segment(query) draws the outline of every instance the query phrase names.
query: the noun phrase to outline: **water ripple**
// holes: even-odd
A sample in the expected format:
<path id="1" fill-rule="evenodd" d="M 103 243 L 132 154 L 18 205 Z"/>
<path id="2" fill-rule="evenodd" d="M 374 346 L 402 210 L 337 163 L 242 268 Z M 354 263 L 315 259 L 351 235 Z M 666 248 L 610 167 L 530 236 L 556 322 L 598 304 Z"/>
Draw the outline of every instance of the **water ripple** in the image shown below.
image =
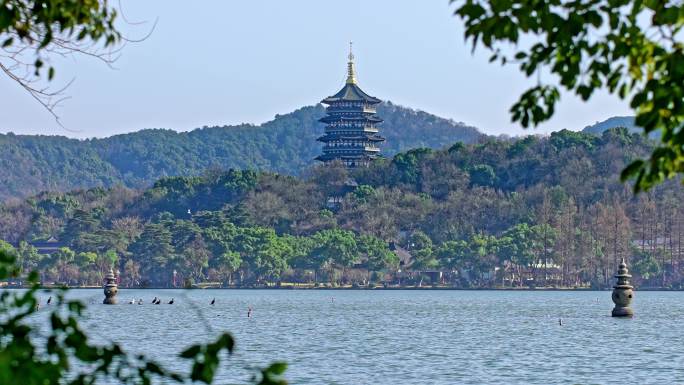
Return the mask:
<path id="1" fill-rule="evenodd" d="M 122 305 L 114 306 L 100 305 L 100 291 L 72 290 L 70 296 L 92 302 L 83 323 L 95 341 L 117 341 L 131 351 L 145 354 L 177 370 L 188 370 L 187 364 L 177 358 L 176 354 L 192 343 L 206 342 L 219 331 L 229 331 L 236 337 L 236 352 L 219 374 L 217 383 L 240 383 L 250 379 L 255 365 L 264 365 L 273 360 L 286 360 L 289 364 L 287 378 L 294 384 L 516 384 L 602 384 L 614 382 L 618 372 L 622 383 L 684 383 L 684 356 L 679 321 L 684 314 L 684 292 L 638 292 L 635 305 L 636 317 L 630 320 L 609 317 L 612 306 L 609 292 L 401 291 L 175 290 L 121 290 L 119 296 Z M 143 306 L 126 304 L 132 298 L 144 298 Z M 163 305 L 150 305 L 153 296 L 162 297 Z M 247 307 L 253 307 L 252 318 L 247 317 Z M 172 297 L 176 298 L 174 305 L 165 304 Z M 208 305 L 216 296 L 216 306 Z"/>

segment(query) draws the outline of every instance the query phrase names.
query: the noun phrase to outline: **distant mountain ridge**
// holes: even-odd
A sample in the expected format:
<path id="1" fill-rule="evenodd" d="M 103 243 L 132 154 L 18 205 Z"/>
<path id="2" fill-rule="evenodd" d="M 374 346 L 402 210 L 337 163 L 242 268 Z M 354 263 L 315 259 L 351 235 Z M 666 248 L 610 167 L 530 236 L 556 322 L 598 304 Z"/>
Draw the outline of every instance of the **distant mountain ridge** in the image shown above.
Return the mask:
<path id="1" fill-rule="evenodd" d="M 0 200 L 26 197 L 42 191 L 62 191 L 99 186 L 107 187 L 119 184 L 131 187 L 143 187 L 164 176 L 200 174 L 209 168 L 265 170 L 295 175 L 314 163 L 314 157 L 320 153 L 322 144 L 315 140 L 323 133 L 324 126 L 317 120 L 325 114 L 322 105 L 302 107 L 291 113 L 276 116 L 274 120 L 259 125 L 245 124 L 230 126 L 199 128 L 185 133 L 162 129 L 150 129 L 98 139 L 79 140 L 56 136 L 0 134 Z M 383 156 L 391 156 L 401 151 L 419 147 L 440 148 L 456 142 L 472 143 L 485 136 L 475 128 L 424 112 L 385 102 L 378 107 L 378 115 L 385 120 L 380 129 L 387 140 L 382 147 Z"/>
<path id="2" fill-rule="evenodd" d="M 585 133 L 590 133 L 600 135 L 607 130 L 613 128 L 620 127 L 624 127 L 628 129 L 632 133 L 637 133 L 642 132 L 640 128 L 636 126 L 635 121 L 633 116 L 615 116 L 600 122 L 596 122 L 595 124 L 587 126 L 581 131 Z"/>

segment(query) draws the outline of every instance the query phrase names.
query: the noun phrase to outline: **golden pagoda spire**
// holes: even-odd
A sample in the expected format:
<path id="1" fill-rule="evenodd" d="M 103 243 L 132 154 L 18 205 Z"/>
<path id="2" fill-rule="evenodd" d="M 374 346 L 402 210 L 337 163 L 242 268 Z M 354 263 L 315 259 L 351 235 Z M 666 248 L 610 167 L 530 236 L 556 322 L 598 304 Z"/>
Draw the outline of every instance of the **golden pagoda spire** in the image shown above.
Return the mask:
<path id="1" fill-rule="evenodd" d="M 348 57 L 349 61 L 348 62 L 348 76 L 346 82 L 348 84 L 356 84 L 356 78 L 355 73 L 354 60 L 353 62 L 354 56 L 352 50 L 352 44 L 353 44 L 350 40 L 350 49 Z"/>

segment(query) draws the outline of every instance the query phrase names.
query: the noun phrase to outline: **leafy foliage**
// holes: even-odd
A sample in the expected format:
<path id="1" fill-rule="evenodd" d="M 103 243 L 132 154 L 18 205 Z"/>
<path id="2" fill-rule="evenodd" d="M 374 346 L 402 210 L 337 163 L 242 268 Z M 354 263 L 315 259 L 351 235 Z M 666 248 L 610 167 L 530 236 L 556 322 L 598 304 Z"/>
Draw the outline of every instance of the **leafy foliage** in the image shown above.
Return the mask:
<path id="1" fill-rule="evenodd" d="M 636 113 L 635 122 L 647 135 L 656 131 L 661 133 L 659 146 L 653 150 L 648 161 L 634 160 L 622 173 L 623 179 L 635 178 L 635 191 L 645 190 L 684 171 L 684 87 L 684 53 L 681 39 L 684 22 L 684 5 L 678 2 L 648 1 L 513 1 L 451 0 L 457 4 L 455 14 L 465 21 L 465 36 L 475 48 L 481 45 L 493 52 L 491 61 L 517 64 L 522 72 L 528 76 L 549 72 L 557 77 L 559 86 L 540 82 L 522 94 L 518 102 L 511 107 L 512 121 L 518 121 L 525 127 L 538 124 L 550 118 L 560 97 L 560 87 L 576 94 L 587 101 L 598 90 L 606 90 L 622 99 L 630 98 L 630 105 Z"/>
<path id="2" fill-rule="evenodd" d="M 36 75 L 44 68 L 44 62 L 40 55 L 40 51 L 44 50 L 54 43 L 63 46 L 67 40 L 83 41 L 87 39 L 93 42 L 103 40 L 105 46 L 115 44 L 121 37 L 114 24 L 117 14 L 116 10 L 109 6 L 108 1 L 94 1 L 52 0 L 48 1 L 14 0 L 5 0 L 0 7 L 0 43 L 3 49 L 11 53 L 13 47 L 35 46 L 38 56 L 33 63 Z M 50 66 L 47 70 L 50 80 L 54 75 L 54 67 Z"/>

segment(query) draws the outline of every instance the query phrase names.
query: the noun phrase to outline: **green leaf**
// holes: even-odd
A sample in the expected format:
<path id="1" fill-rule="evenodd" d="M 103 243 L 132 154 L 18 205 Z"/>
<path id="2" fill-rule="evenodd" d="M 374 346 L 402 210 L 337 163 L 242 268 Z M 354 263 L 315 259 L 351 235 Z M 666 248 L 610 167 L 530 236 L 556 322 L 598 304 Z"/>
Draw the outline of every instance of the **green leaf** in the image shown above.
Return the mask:
<path id="1" fill-rule="evenodd" d="M 621 173 L 620 178 L 623 182 L 631 178 L 643 168 L 645 164 L 643 160 L 635 160 L 624 169 Z"/>
<path id="2" fill-rule="evenodd" d="M 281 375 L 285 372 L 287 368 L 287 364 L 284 362 L 274 362 L 276 363 L 272 363 L 269 367 L 264 370 L 269 373 L 275 375 Z"/>
<path id="3" fill-rule="evenodd" d="M 203 346 L 199 345 L 194 345 L 180 353 L 180 357 L 188 359 L 196 357 L 201 351 Z"/>

